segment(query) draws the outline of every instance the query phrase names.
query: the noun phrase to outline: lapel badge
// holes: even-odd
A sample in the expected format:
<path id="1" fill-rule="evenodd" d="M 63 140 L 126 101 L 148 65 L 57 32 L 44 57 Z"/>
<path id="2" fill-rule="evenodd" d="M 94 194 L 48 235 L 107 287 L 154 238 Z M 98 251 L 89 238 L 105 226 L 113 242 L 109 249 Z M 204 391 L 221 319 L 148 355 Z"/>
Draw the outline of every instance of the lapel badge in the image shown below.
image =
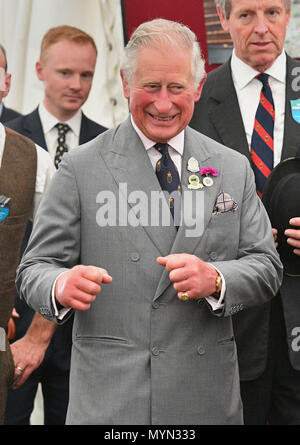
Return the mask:
<path id="1" fill-rule="evenodd" d="M 9 204 L 9 203 L 11 199 L 3 195 L 1 195 L 0 198 L 0 222 L 4 221 L 8 216 L 10 211 Z"/>
<path id="2" fill-rule="evenodd" d="M 200 172 L 199 171 L 200 169 L 198 160 L 196 158 L 192 157 L 188 160 L 188 163 L 187 170 L 192 173 Z"/>
<path id="3" fill-rule="evenodd" d="M 211 187 L 213 184 L 214 183 L 212 178 L 207 176 L 207 178 L 206 176 L 203 180 L 203 184 L 207 187 Z"/>
<path id="4" fill-rule="evenodd" d="M 204 186 L 209 187 L 211 187 L 214 183 L 214 182 L 211 176 L 216 177 L 218 176 L 218 172 L 214 168 L 210 167 L 205 167 L 200 170 L 200 174 L 203 176 L 205 176 L 203 180 L 203 182 Z"/>
<path id="5" fill-rule="evenodd" d="M 292 100 L 290 101 L 291 105 L 292 116 L 295 121 L 300 124 L 300 99 L 296 99 L 298 100 Z"/>
<path id="6" fill-rule="evenodd" d="M 203 188 L 203 184 L 200 182 L 200 178 L 196 175 L 191 175 L 189 178 L 189 183 L 188 188 L 194 190 L 201 189 Z"/>

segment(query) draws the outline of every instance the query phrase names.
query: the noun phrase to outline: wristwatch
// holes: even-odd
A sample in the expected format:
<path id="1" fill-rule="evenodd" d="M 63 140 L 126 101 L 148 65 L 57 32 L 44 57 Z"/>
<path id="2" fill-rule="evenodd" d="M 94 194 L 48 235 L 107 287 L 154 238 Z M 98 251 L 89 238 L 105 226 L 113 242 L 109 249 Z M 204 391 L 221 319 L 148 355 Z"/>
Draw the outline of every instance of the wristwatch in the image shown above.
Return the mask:
<path id="1" fill-rule="evenodd" d="M 220 293 L 222 289 L 222 279 L 220 275 L 218 274 L 217 278 L 216 279 L 216 291 L 214 292 Z"/>

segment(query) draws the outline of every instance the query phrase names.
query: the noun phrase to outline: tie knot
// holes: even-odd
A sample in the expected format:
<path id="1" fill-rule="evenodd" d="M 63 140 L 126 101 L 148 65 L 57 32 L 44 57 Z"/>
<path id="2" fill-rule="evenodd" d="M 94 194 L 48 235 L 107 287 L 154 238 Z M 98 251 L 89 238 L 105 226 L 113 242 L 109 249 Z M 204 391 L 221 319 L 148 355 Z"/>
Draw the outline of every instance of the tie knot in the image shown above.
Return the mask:
<path id="1" fill-rule="evenodd" d="M 65 135 L 70 129 L 69 125 L 61 123 L 56 124 L 55 126 L 58 130 L 59 135 Z"/>
<path id="2" fill-rule="evenodd" d="M 258 75 L 257 74 L 256 78 L 261 81 L 264 87 L 266 87 L 268 83 L 269 79 L 269 75 L 265 73 L 262 73 Z"/>
<path id="3" fill-rule="evenodd" d="M 158 151 L 163 155 L 167 154 L 168 153 L 168 149 L 169 145 L 166 143 L 158 143 L 154 146 L 157 151 Z"/>

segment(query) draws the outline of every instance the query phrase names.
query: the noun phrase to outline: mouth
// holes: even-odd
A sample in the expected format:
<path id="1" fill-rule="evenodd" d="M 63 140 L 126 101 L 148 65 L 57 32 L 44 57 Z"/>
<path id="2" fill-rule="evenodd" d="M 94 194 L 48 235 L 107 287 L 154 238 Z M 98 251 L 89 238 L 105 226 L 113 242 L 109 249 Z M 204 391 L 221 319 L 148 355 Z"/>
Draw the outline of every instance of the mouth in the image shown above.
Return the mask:
<path id="1" fill-rule="evenodd" d="M 150 113 L 149 114 L 153 120 L 157 121 L 158 122 L 170 122 L 176 118 L 176 115 L 164 117 L 154 115 Z"/>
<path id="2" fill-rule="evenodd" d="M 259 48 L 263 48 L 271 44 L 273 42 L 268 41 L 264 41 L 262 42 L 252 42 L 252 46 L 253 45 Z"/>
<path id="3" fill-rule="evenodd" d="M 81 97 L 76 95 L 69 95 L 67 96 L 66 96 L 68 100 L 74 100 L 78 101 L 76 100 L 81 100 Z"/>

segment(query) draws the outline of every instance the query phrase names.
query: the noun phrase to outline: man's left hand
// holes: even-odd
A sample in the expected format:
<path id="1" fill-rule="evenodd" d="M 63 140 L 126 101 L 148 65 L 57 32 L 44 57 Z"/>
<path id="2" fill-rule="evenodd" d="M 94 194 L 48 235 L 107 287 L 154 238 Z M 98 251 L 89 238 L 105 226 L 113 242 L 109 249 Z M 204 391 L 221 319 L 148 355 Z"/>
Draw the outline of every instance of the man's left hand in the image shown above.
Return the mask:
<path id="1" fill-rule="evenodd" d="M 295 254 L 300 256 L 300 221 L 300 217 L 294 217 L 296 218 L 292 218 L 289 222 L 292 226 L 296 226 L 299 227 L 299 229 L 287 229 L 284 234 L 288 237 L 287 242 L 289 244 L 294 247 L 295 247 L 294 251 L 293 251 Z"/>
<path id="2" fill-rule="evenodd" d="M 22 386 L 34 370 L 37 369 L 43 360 L 47 349 L 47 344 L 43 345 L 38 339 L 34 340 L 29 337 L 25 335 L 24 337 L 10 345 L 13 356 L 14 361 L 16 365 L 15 372 L 15 381 L 12 389 L 17 389 Z"/>
<path id="3" fill-rule="evenodd" d="M 169 274 L 170 279 L 173 283 L 173 287 L 178 293 L 179 300 L 181 299 L 183 293 L 188 292 L 188 297 L 191 299 L 197 299 L 206 297 L 213 294 L 216 289 L 216 279 L 218 274 L 215 268 L 209 264 L 199 259 L 197 256 L 183 253 L 184 254 L 172 254 L 165 257 L 160 257 L 156 260 L 160 265 L 165 266 Z"/>

